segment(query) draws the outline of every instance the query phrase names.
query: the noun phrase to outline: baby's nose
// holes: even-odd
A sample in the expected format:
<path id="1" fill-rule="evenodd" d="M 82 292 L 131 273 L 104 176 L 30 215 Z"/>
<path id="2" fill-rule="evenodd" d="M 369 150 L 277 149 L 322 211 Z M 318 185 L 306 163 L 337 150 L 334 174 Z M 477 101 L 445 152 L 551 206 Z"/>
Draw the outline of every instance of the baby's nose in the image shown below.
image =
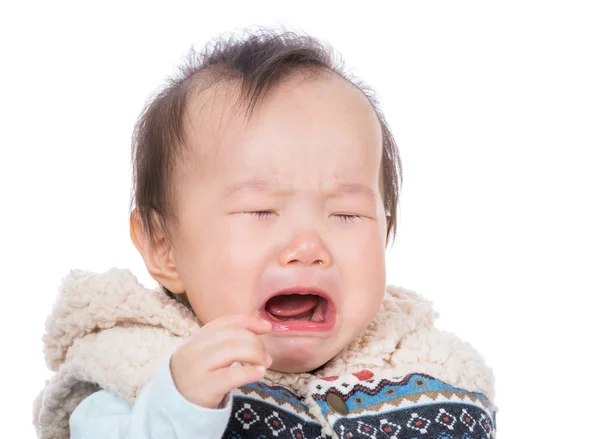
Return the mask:
<path id="1" fill-rule="evenodd" d="M 325 245 L 320 237 L 316 233 L 305 231 L 296 234 L 290 242 L 282 250 L 279 255 L 279 262 L 281 266 L 295 264 L 309 266 L 316 265 L 325 267 L 330 265 L 331 261 L 331 257 Z"/>

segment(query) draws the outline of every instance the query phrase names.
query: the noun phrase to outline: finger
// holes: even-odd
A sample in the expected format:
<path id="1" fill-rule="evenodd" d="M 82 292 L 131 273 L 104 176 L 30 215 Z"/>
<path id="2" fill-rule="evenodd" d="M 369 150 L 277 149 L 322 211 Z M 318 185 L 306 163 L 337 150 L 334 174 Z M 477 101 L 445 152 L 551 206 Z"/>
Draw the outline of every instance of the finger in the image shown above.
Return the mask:
<path id="1" fill-rule="evenodd" d="M 210 327 L 212 328 L 217 327 L 230 326 L 243 328 L 259 335 L 267 333 L 271 331 L 272 327 L 271 323 L 255 315 L 232 315 L 230 316 L 226 316 L 210 321 L 205 327 Z"/>
<path id="2" fill-rule="evenodd" d="M 260 340 L 260 336 L 245 328 L 232 326 L 215 326 L 210 328 L 206 328 L 201 337 L 198 337 L 196 344 L 204 350 L 210 346 L 212 349 L 219 348 L 219 344 L 226 343 L 231 340 L 239 340 L 248 344 L 253 344 L 258 340 Z"/>
<path id="3" fill-rule="evenodd" d="M 207 353 L 211 353 L 222 349 L 223 344 L 228 344 L 235 340 L 253 347 L 261 337 L 243 327 L 221 326 L 214 326 L 212 327 L 205 327 L 201 333 L 189 342 L 187 349 L 203 358 L 207 357 Z M 262 343 L 260 346 L 264 346 Z"/>
<path id="4" fill-rule="evenodd" d="M 229 339 L 211 346 L 207 351 L 211 353 L 209 358 L 205 358 L 207 370 L 214 370 L 230 366 L 235 362 L 251 364 L 252 365 L 269 367 L 273 361 L 269 355 L 263 342 L 255 336 L 249 341 L 245 339 Z"/>
<path id="5" fill-rule="evenodd" d="M 223 395 L 235 388 L 251 383 L 259 381 L 264 378 L 266 370 L 263 366 L 240 366 L 238 367 L 228 367 L 212 372 L 214 379 L 212 381 L 215 385 L 215 391 L 219 394 Z"/>

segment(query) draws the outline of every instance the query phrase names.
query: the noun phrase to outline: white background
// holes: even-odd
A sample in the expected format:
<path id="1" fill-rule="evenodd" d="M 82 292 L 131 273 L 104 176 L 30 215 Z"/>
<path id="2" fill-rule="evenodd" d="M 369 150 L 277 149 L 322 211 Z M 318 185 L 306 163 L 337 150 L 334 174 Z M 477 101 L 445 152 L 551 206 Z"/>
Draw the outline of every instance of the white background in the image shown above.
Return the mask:
<path id="1" fill-rule="evenodd" d="M 128 206 L 130 194 L 130 137 L 134 122 L 149 95 L 159 87 L 191 45 L 198 46 L 220 33 L 256 24 L 277 24 L 306 31 L 331 43 L 342 54 L 349 69 L 377 91 L 402 155 L 405 181 L 401 197 L 399 234 L 388 260 L 389 281 L 414 290 L 432 300 L 441 315 L 437 325 L 469 341 L 481 352 L 496 373 L 499 438 L 538 437 L 596 437 L 598 405 L 598 320 L 600 260 L 600 16 L 598 2 L 520 1 L 492 2 L 290 2 L 115 2 L 5 2 L 0 9 L 0 107 L 1 273 L 3 301 L 0 308 L 1 370 L 0 416 L 5 437 L 33 438 L 31 403 L 49 375 L 43 360 L 41 337 L 60 281 L 72 267 L 100 271 L 114 266 L 131 269 L 147 286 L 154 286 L 128 237 Z"/>

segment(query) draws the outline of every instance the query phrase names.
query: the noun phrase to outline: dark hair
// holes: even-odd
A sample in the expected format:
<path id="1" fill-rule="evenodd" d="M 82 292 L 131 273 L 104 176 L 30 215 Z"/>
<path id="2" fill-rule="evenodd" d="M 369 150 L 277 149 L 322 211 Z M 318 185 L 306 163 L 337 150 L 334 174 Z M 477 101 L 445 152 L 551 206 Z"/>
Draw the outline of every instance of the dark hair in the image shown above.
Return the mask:
<path id="1" fill-rule="evenodd" d="M 331 72 L 340 76 L 356 86 L 367 97 L 378 117 L 381 126 L 383 138 L 382 171 L 384 204 L 387 217 L 387 238 L 395 237 L 399 191 L 402 184 L 402 165 L 395 141 L 388 127 L 373 91 L 349 73 L 344 71 L 342 62 L 336 59 L 336 52 L 328 45 L 308 35 L 285 30 L 258 28 L 254 30 L 246 30 L 242 35 L 226 34 L 217 37 L 200 52 L 191 49 L 176 75 L 168 80 L 167 86 L 149 101 L 139 118 L 134 130 L 132 142 L 133 190 L 131 204 L 135 203 L 142 226 L 149 239 L 155 240 L 157 224 L 168 237 L 167 221 L 177 222 L 173 201 L 175 192 L 172 176 L 185 151 L 184 117 L 189 101 L 203 91 L 223 81 L 232 80 L 241 85 L 240 104 L 246 106 L 246 116 L 250 117 L 255 107 L 266 95 L 270 89 L 294 73 L 301 70 L 314 73 Z M 185 296 L 177 299 L 189 305 Z M 168 296 L 174 296 L 166 289 Z"/>

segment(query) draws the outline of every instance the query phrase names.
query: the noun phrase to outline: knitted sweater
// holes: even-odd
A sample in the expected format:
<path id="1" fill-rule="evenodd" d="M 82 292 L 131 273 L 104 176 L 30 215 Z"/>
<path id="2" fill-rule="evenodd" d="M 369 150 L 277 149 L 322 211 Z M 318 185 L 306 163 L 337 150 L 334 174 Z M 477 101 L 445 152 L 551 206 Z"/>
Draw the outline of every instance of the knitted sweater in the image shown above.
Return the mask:
<path id="1" fill-rule="evenodd" d="M 400 287 L 388 286 L 381 309 L 364 332 L 315 373 L 287 374 L 268 370 L 263 381 L 234 390 L 232 415 L 224 437 L 333 437 L 448 438 L 495 437 L 496 428 L 493 373 L 473 347 L 452 334 L 438 330 L 432 325 L 437 315 L 431 304 L 413 291 Z M 200 324 L 192 311 L 157 290 L 146 289 L 129 270 L 112 269 L 102 274 L 73 269 L 63 281 L 43 338 L 46 362 L 54 374 L 34 402 L 34 424 L 41 439 L 69 439 L 69 417 L 83 399 L 102 388 L 133 404 L 140 391 L 177 348 L 188 339 L 192 330 Z"/>

